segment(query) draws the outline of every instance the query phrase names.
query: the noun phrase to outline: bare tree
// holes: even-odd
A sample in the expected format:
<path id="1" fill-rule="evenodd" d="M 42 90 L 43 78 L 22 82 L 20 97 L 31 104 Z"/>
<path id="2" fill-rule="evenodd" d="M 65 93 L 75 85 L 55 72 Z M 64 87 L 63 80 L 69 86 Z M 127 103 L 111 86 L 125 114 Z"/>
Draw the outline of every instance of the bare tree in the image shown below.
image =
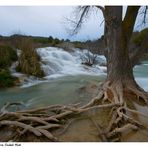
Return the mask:
<path id="1" fill-rule="evenodd" d="M 73 33 L 77 33 L 77 32 L 82 26 L 83 22 L 83 18 L 85 19 L 90 10 L 95 7 L 102 11 L 105 20 L 104 33 L 105 41 L 106 49 L 105 47 L 107 58 L 107 79 L 105 83 L 106 88 L 103 93 L 107 94 L 110 90 L 113 95 L 112 101 L 117 103 L 118 102 L 122 104 L 125 102 L 124 97 L 124 91 L 133 93 L 142 99 L 146 102 L 148 103 L 147 97 L 148 97 L 146 92 L 144 92 L 144 90 L 139 87 L 134 78 L 133 73 L 131 62 L 129 56 L 128 45 L 129 47 L 129 42 L 131 38 L 136 19 L 140 6 L 128 6 L 127 9 L 124 19 L 122 19 L 123 12 L 122 11 L 122 6 L 107 6 L 103 7 L 99 6 L 81 6 L 83 7 L 78 7 L 79 11 L 79 17 L 80 18 L 75 21 L 75 27 L 73 31 Z M 146 18 L 145 14 L 146 16 L 147 7 L 144 9 L 146 9 L 144 15 L 144 19 Z M 108 95 L 107 98 L 111 98 Z"/>
<path id="2" fill-rule="evenodd" d="M 82 55 L 80 56 L 82 57 L 80 57 L 82 61 L 82 65 L 83 64 L 87 66 L 92 66 L 97 63 L 96 62 L 97 55 L 90 52 L 90 50 L 88 50 Z"/>

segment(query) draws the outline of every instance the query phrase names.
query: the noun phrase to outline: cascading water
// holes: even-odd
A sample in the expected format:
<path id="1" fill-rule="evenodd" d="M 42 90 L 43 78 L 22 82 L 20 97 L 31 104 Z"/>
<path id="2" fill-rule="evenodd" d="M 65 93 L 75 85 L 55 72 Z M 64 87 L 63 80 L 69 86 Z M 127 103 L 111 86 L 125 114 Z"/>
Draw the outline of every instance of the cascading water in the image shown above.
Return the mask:
<path id="1" fill-rule="evenodd" d="M 87 66 L 83 64 L 83 59 L 89 58 L 86 56 L 94 56 L 91 52 L 87 50 L 73 49 L 74 50 L 70 52 L 64 51 L 64 50 L 60 48 L 51 47 L 47 47 L 45 48 L 38 48 L 37 51 L 41 58 L 41 64 L 44 71 L 46 75 L 45 79 L 55 78 L 63 76 L 74 75 L 86 75 L 97 76 L 106 75 L 106 66 L 100 66 L 102 65 L 106 65 L 106 60 L 104 56 L 100 55 L 94 55 L 96 56 L 96 60 L 94 65 L 90 66 Z M 148 82 L 147 75 L 147 69 L 148 63 L 146 62 L 141 65 L 135 66 L 134 71 L 134 73 L 136 80 L 140 86 L 144 87 L 145 90 L 148 90 L 147 83 Z"/>
<path id="2" fill-rule="evenodd" d="M 86 50 L 82 51 L 78 49 L 76 49 L 72 52 L 68 52 L 63 50 L 59 48 L 49 47 L 45 47 L 47 48 L 38 48 L 37 51 L 41 58 L 41 64 L 47 78 L 62 76 L 69 75 L 78 75 L 82 74 L 87 75 L 99 75 L 104 74 L 104 70 L 105 68 L 104 66 L 100 66 L 97 64 L 91 67 L 83 65 L 82 64 L 82 58 L 80 58 L 86 54 L 84 53 L 88 51 Z M 98 61 L 98 64 L 101 60 L 102 63 L 105 62 L 105 58 L 102 56 L 97 56 L 96 61 Z M 90 54 L 92 54 L 91 52 Z"/>
<path id="3" fill-rule="evenodd" d="M 62 50 L 64 49 L 53 47 L 48 47 L 44 48 L 40 48 L 36 49 L 37 52 L 41 58 L 40 64 L 45 74 L 45 77 L 42 79 L 32 76 L 28 76 L 24 74 L 15 71 L 17 70 L 15 69 L 18 63 L 19 62 L 14 62 L 10 68 L 11 74 L 16 77 L 18 77 L 21 84 L 21 87 L 27 87 L 44 82 L 48 81 L 54 78 L 71 75 L 89 75 L 93 76 L 104 75 L 106 70 L 106 67 L 104 66 L 100 66 L 100 64 L 103 65 L 101 64 L 105 65 L 106 61 L 105 57 L 104 56 L 96 55 L 96 61 L 95 65 L 91 66 L 92 67 L 88 66 L 82 64 L 83 60 L 82 57 L 88 58 L 86 56 L 88 52 L 88 50 L 73 49 L 73 51 L 69 52 Z M 22 51 L 17 49 L 18 58 L 20 56 L 21 52 Z M 89 51 L 89 56 L 93 56 L 94 55 L 90 52 Z"/>
<path id="4" fill-rule="evenodd" d="M 89 52 L 89 56 L 94 56 L 92 53 L 87 50 L 73 49 L 73 51 L 69 52 L 64 50 L 60 48 L 52 47 L 48 47 L 44 48 L 40 48 L 36 49 L 37 52 L 41 58 L 41 66 L 46 76 L 42 79 L 39 79 L 33 76 L 28 76 L 24 74 L 16 72 L 15 68 L 17 64 L 17 62 L 13 63 L 10 69 L 11 72 L 13 76 L 19 77 L 21 82 L 22 82 L 22 86 L 20 87 L 27 87 L 44 82 L 47 82 L 54 78 L 56 78 L 64 76 L 81 76 L 85 75 L 92 76 L 101 76 L 99 77 L 106 75 L 106 66 L 106 60 L 104 56 L 100 55 L 94 55 L 96 56 L 96 60 L 94 65 L 90 66 L 86 66 L 85 64 L 82 64 L 84 59 L 86 59 Z M 147 61 L 142 61 L 144 62 L 140 65 L 135 66 L 134 71 L 135 78 L 137 82 L 138 82 L 140 86 L 144 87 L 144 89 L 148 90 L 147 84 L 148 82 L 147 74 L 148 75 L 147 69 L 148 63 Z M 20 55 L 21 51 L 17 49 L 18 56 Z"/>

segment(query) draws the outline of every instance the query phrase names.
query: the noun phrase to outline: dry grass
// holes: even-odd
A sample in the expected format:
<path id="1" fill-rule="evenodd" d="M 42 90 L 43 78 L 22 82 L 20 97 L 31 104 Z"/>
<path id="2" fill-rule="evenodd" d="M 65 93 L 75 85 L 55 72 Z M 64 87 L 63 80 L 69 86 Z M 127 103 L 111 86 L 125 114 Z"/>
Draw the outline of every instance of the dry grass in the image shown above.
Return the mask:
<path id="1" fill-rule="evenodd" d="M 19 48 L 20 50 L 21 48 L 22 52 L 19 59 L 19 63 L 16 69 L 17 69 L 17 71 L 30 75 L 33 75 L 39 77 L 43 77 L 44 75 L 44 73 L 40 66 L 40 58 L 39 56 L 33 47 L 33 43 L 31 39 L 27 38 L 24 38 L 20 43 Z"/>

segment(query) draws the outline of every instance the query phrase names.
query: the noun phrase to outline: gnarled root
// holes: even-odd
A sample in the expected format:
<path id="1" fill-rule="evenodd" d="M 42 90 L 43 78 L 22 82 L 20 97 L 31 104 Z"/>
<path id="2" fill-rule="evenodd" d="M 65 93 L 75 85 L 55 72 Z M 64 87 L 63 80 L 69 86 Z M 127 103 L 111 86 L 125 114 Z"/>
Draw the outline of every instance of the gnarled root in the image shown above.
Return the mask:
<path id="1" fill-rule="evenodd" d="M 107 128 L 103 129 L 95 120 L 91 119 L 92 122 L 96 128 L 98 132 L 98 136 L 104 141 L 120 141 L 120 137 L 125 131 L 130 130 L 137 130 L 141 128 L 147 129 L 148 128 L 135 119 L 127 115 L 127 112 L 134 114 L 140 115 L 148 119 L 148 116 L 138 111 L 132 109 L 128 107 L 124 99 L 125 95 L 124 92 L 131 92 L 143 99 L 146 103 L 147 99 L 147 95 L 145 92 L 143 95 L 142 91 L 135 86 L 135 90 L 133 85 L 125 88 L 123 84 L 118 82 L 111 84 L 108 80 L 103 86 L 98 95 L 85 105 L 79 106 L 81 104 L 67 105 L 68 106 L 62 105 L 53 105 L 39 108 L 35 109 L 19 111 L 11 112 L 7 110 L 11 105 L 19 105 L 19 103 L 8 103 L 4 105 L 0 112 L 0 128 L 7 126 L 11 128 L 15 128 L 18 135 L 22 135 L 29 132 L 33 134 L 38 137 L 45 137 L 51 141 L 58 141 L 58 139 L 54 136 L 53 131 L 54 129 L 63 128 L 64 133 L 70 125 L 69 119 L 75 120 L 75 117 L 92 110 L 110 108 L 111 112 L 110 114 L 111 118 Z M 18 138 L 20 136 L 15 136 Z"/>
<path id="2" fill-rule="evenodd" d="M 136 95 L 138 100 L 142 100 L 141 99 L 146 103 L 147 106 L 148 104 L 148 93 L 143 90 L 142 88 L 136 87 L 133 85 L 129 85 L 127 88 L 127 90 L 129 90 L 134 94 Z"/>
<path id="3" fill-rule="evenodd" d="M 107 136 L 108 141 L 114 141 L 114 138 L 119 140 L 121 135 L 126 131 L 135 130 L 137 130 L 143 128 L 147 130 L 148 128 L 148 127 L 147 127 L 132 117 L 128 116 L 127 113 L 128 112 L 132 112 L 130 113 L 140 115 L 146 118 L 148 118 L 148 116 L 145 114 L 136 110 L 131 109 L 128 107 L 124 98 L 125 98 L 127 94 L 124 93 L 132 93 L 132 95 L 136 95 L 137 97 L 138 98 L 144 100 L 145 104 L 147 104 L 148 98 L 148 96 L 146 92 L 138 87 L 135 83 L 131 83 L 130 85 L 125 84 L 129 87 L 124 88 L 126 87 L 124 86 L 126 85 L 122 83 L 117 81 L 116 83 L 112 83 L 109 81 L 107 81 L 103 86 L 103 90 L 104 92 L 103 97 L 103 102 L 106 101 L 108 101 L 112 103 L 118 104 L 118 106 L 116 106 L 112 107 L 111 114 L 111 119 L 109 123 L 107 129 L 106 127 L 105 133 Z M 131 99 L 133 98 L 128 98 L 127 96 L 127 99 Z"/>
<path id="4" fill-rule="evenodd" d="M 67 106 L 61 105 L 54 105 L 46 107 L 44 107 L 36 109 L 12 112 L 8 112 L 10 111 L 6 110 L 6 107 L 2 107 L 5 108 L 1 110 L 0 119 L 0 128 L 2 128 L 4 126 L 10 127 L 14 129 L 15 127 L 17 134 L 18 135 L 22 135 L 28 132 L 32 133 L 33 134 L 38 137 L 45 137 L 49 139 L 49 141 L 58 141 L 58 140 L 52 133 L 53 129 L 64 128 L 68 119 L 85 112 L 96 109 L 108 108 L 112 108 L 113 106 L 117 106 L 116 104 L 112 103 L 111 104 L 97 105 L 88 105 L 89 107 L 84 106 L 80 107 L 79 107 L 76 105 L 71 105 Z M 7 105 L 11 106 L 11 104 L 7 103 Z M 19 138 L 19 136 L 15 136 L 18 138 Z"/>

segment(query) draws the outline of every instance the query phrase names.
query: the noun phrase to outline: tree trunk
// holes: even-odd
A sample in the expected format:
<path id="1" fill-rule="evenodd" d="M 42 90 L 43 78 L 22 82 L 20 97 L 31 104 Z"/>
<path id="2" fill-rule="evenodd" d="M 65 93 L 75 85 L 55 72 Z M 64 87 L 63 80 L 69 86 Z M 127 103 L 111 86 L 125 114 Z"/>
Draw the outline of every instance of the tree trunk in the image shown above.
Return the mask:
<path id="1" fill-rule="evenodd" d="M 134 79 L 132 69 L 129 58 L 128 53 L 127 43 L 125 43 L 124 38 L 124 33 L 122 27 L 122 7 L 116 6 L 115 7 L 111 6 L 112 7 L 106 7 L 106 19 L 107 25 L 106 23 L 107 33 L 106 31 L 107 42 L 106 40 L 108 51 L 108 57 L 107 61 L 108 75 L 107 79 L 108 79 L 111 81 L 115 81 L 119 80 L 124 81 L 128 79 Z"/>
<path id="2" fill-rule="evenodd" d="M 131 37 L 137 14 L 138 14 L 139 6 L 135 7 L 129 7 L 127 8 L 127 12 L 123 21 L 122 20 L 122 6 L 106 6 L 105 9 L 105 38 L 107 53 L 107 82 L 108 87 L 111 91 L 114 98 L 113 98 L 116 103 L 123 103 L 124 101 L 123 96 L 124 98 L 124 91 L 127 89 L 138 92 L 138 97 L 141 90 L 141 88 L 139 87 L 134 79 L 132 66 L 129 58 L 128 47 L 129 41 Z"/>

